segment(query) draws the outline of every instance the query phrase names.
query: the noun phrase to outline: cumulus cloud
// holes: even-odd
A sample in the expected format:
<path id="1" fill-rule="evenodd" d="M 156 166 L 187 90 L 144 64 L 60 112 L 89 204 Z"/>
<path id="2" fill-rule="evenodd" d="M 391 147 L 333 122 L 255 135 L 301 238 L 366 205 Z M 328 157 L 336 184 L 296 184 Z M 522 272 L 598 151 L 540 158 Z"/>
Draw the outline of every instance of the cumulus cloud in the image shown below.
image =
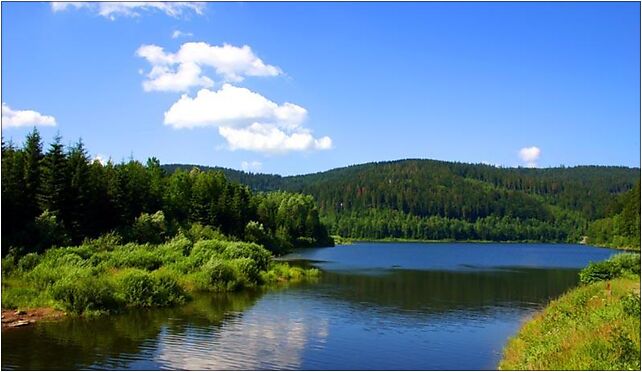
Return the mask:
<path id="1" fill-rule="evenodd" d="M 32 126 L 36 125 L 47 126 L 56 126 L 56 121 L 53 116 L 43 115 L 41 113 L 31 110 L 12 110 L 6 103 L 2 103 L 2 128 Z"/>
<path id="2" fill-rule="evenodd" d="M 274 125 L 255 123 L 246 128 L 219 127 L 219 132 L 227 141 L 231 150 L 244 150 L 269 153 L 283 153 L 293 151 L 318 150 L 326 150 L 331 148 L 332 142 L 330 138 L 326 136 L 316 140 L 308 131 L 296 131 L 289 134 Z"/>
<path id="3" fill-rule="evenodd" d="M 332 141 L 329 137 L 315 138 L 303 124 L 307 117 L 307 109 L 288 102 L 280 105 L 253 91 L 226 83 L 217 91 L 202 88 L 193 98 L 185 94 L 165 113 L 164 124 L 175 128 L 218 127 L 219 134 L 225 138 L 231 150 L 245 150 L 269 153 L 283 153 L 291 151 L 324 150 L 332 148 Z"/>
<path id="4" fill-rule="evenodd" d="M 541 153 L 541 149 L 535 146 L 525 147 L 519 150 L 519 155 L 520 159 L 529 167 L 537 167 L 537 161 L 540 157 Z"/>
<path id="5" fill-rule="evenodd" d="M 148 80 L 143 83 L 143 88 L 147 91 L 186 91 L 192 87 L 210 87 L 213 80 L 206 76 L 201 75 L 203 67 L 212 68 L 221 79 L 228 82 L 239 82 L 248 76 L 276 76 L 282 73 L 278 67 L 266 64 L 256 56 L 250 47 L 246 45 L 239 47 L 226 44 L 219 46 L 212 45 L 202 42 L 189 42 L 183 44 L 176 53 L 166 53 L 162 47 L 154 45 L 143 45 L 135 52 L 138 56 L 147 60 L 152 66 L 150 71 L 147 75 Z M 189 80 L 179 73 L 185 70 L 190 70 Z"/>
<path id="6" fill-rule="evenodd" d="M 241 164 L 241 169 L 245 171 L 257 171 L 261 170 L 262 166 L 262 163 L 258 161 L 252 161 L 250 162 L 246 161 L 242 161 Z"/>
<path id="7" fill-rule="evenodd" d="M 205 3 L 199 2 L 51 2 L 52 12 L 58 12 L 65 11 L 72 8 L 77 9 L 85 8 L 106 18 L 113 20 L 118 16 L 133 17 L 141 16 L 141 12 L 158 11 L 172 17 L 177 18 L 190 13 L 202 15 L 205 7 Z"/>
<path id="8" fill-rule="evenodd" d="M 189 32 L 184 32 L 179 30 L 175 30 L 172 34 L 172 39 L 176 39 L 182 37 L 189 37 L 193 36 L 193 34 Z"/>

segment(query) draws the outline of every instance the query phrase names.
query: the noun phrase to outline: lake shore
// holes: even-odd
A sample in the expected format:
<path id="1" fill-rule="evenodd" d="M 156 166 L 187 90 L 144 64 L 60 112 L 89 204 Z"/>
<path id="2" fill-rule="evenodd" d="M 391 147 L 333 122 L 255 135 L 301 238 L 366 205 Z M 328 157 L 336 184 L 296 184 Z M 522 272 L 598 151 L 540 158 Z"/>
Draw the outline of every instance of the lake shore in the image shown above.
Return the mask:
<path id="1" fill-rule="evenodd" d="M 60 319 L 66 315 L 64 312 L 50 308 L 33 308 L 35 309 L 18 310 L 2 309 L 2 330 L 16 328 L 31 325 L 39 321 Z"/>
<path id="2" fill-rule="evenodd" d="M 591 265 L 579 275 L 584 283 L 588 280 L 590 284 L 582 284 L 549 303 L 544 309 L 525 322 L 518 333 L 509 340 L 504 349 L 503 357 L 498 366 L 499 370 L 640 370 L 640 288 L 639 265 L 635 275 L 626 274 L 622 277 L 607 277 L 599 280 L 604 265 Z"/>

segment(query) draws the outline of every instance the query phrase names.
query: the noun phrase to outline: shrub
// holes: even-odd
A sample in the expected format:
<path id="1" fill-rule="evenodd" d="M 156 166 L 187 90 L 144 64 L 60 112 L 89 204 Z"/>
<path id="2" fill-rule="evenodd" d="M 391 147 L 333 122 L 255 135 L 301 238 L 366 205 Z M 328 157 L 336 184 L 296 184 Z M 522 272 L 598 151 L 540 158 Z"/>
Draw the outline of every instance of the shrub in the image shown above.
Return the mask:
<path id="1" fill-rule="evenodd" d="M 146 247 L 133 244 L 128 244 L 113 252 L 109 261 L 114 267 L 121 268 L 137 268 L 151 271 L 159 268 L 162 264 L 161 258 L 156 254 L 146 249 Z"/>
<path id="2" fill-rule="evenodd" d="M 118 246 L 122 244 L 122 237 L 118 233 L 114 232 L 111 232 L 104 234 L 95 239 L 85 239 L 83 245 L 90 247 L 92 251 L 109 251 L 113 250 Z"/>
<path id="3" fill-rule="evenodd" d="M 640 254 L 635 254 L 627 253 L 614 256 L 605 261 L 591 263 L 579 273 L 581 283 L 586 284 L 604 280 L 608 280 L 628 275 L 640 275 Z"/>
<path id="4" fill-rule="evenodd" d="M 212 257 L 203 268 L 201 271 L 201 279 L 200 288 L 204 289 L 228 291 L 238 289 L 241 283 L 242 284 L 234 267 L 229 262 L 220 259 L 216 257 Z"/>
<path id="5" fill-rule="evenodd" d="M 60 302 L 64 309 L 71 312 L 79 314 L 86 311 L 101 310 L 108 310 L 117 307 L 117 301 L 113 294 L 114 289 L 110 282 L 104 278 L 96 277 L 85 271 L 80 271 L 73 275 L 68 275 L 59 280 L 51 289 L 51 293 L 54 299 Z"/>
<path id="6" fill-rule="evenodd" d="M 222 253 L 223 257 L 228 259 L 245 258 L 249 258 L 255 261 L 259 270 L 263 270 L 267 269 L 272 254 L 269 251 L 258 245 L 253 243 L 235 242 L 231 242 Z"/>
<path id="7" fill-rule="evenodd" d="M 231 265 L 235 267 L 235 268 L 249 283 L 254 284 L 258 284 L 260 280 L 260 270 L 258 266 L 255 261 L 249 258 L 240 258 L 230 261 Z"/>
<path id="8" fill-rule="evenodd" d="M 624 296 L 621 301 L 625 314 L 640 317 L 641 303 L 640 295 L 636 293 L 632 292 Z"/>
<path id="9" fill-rule="evenodd" d="M 224 241 L 229 239 L 217 229 L 213 229 L 212 227 L 208 226 L 204 226 L 199 223 L 193 223 L 188 230 L 182 230 L 183 234 L 194 243 L 195 243 L 201 240 L 215 240 Z"/>
<path id="10" fill-rule="evenodd" d="M 18 261 L 18 269 L 22 271 L 22 272 L 26 272 L 32 270 L 40 261 L 40 257 L 38 254 L 34 253 L 29 253 L 24 256 Z"/>
<path id="11" fill-rule="evenodd" d="M 143 212 L 135 221 L 132 227 L 132 238 L 139 243 L 160 243 L 164 240 L 167 229 L 164 215 L 162 211 L 158 211 L 152 215 Z"/>
<path id="12" fill-rule="evenodd" d="M 155 285 L 153 277 L 148 273 L 144 271 L 136 269 L 131 269 L 120 275 L 118 279 L 118 286 L 124 300 L 127 305 L 144 307 L 148 307 L 154 304 Z"/>
<path id="13" fill-rule="evenodd" d="M 175 276 L 176 274 L 166 270 L 162 270 L 153 274 L 155 283 L 153 298 L 154 304 L 158 306 L 166 306 L 183 303 L 185 300 L 186 296 L 185 292 L 178 282 Z"/>
<path id="14" fill-rule="evenodd" d="M 202 240 L 195 243 L 191 251 L 188 262 L 189 270 L 192 270 L 202 266 L 207 262 L 213 257 L 216 256 L 226 248 L 229 243 L 224 241 L 214 240 Z"/>

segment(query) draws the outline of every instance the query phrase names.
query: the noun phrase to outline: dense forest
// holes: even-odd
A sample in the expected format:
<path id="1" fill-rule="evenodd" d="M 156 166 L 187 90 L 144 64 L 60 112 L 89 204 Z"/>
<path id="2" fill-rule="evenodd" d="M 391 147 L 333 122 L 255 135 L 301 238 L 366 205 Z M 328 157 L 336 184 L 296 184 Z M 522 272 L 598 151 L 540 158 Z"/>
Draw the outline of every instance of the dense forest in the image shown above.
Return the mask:
<path id="1" fill-rule="evenodd" d="M 326 245 L 333 244 L 321 222 L 313 197 L 297 193 L 283 192 L 258 193 L 251 191 L 249 187 L 227 179 L 222 172 L 208 170 L 202 171 L 195 167 L 168 174 L 157 159 L 151 158 L 145 164 L 132 160 L 118 164 L 91 161 L 81 140 L 67 149 L 58 135 L 45 151 L 39 132 L 35 128 L 26 138 L 22 147 L 2 142 L 2 255 L 13 249 L 20 253 L 41 252 L 50 247 L 77 244 L 88 238 L 94 238 L 113 231 L 127 241 L 159 244 L 181 231 L 188 231 L 193 225 L 210 226 L 229 238 L 260 243 L 277 254 L 294 247 Z"/>
<path id="2" fill-rule="evenodd" d="M 327 224 L 331 233 L 353 238 L 376 239 L 386 238 L 518 241 L 543 241 L 580 242 L 585 235 L 596 244 L 617 245 L 611 238 L 592 238 L 597 225 L 593 222 L 615 214 L 627 204 L 629 213 L 617 221 L 627 220 L 626 229 L 620 232 L 630 238 L 617 240 L 626 246 L 639 247 L 631 237 L 639 235 L 639 206 L 638 197 L 623 198 L 626 192 L 639 186 L 640 168 L 593 166 L 564 167 L 543 169 L 525 168 L 503 168 L 486 165 L 426 160 L 409 159 L 405 160 L 356 165 L 308 175 L 284 177 L 276 175 L 253 174 L 217 167 L 229 178 L 247 185 L 256 190 L 284 190 L 313 195 L 318 203 L 322 221 Z M 172 164 L 162 166 L 169 172 L 191 166 Z M 638 217 L 637 224 L 630 219 Z"/>

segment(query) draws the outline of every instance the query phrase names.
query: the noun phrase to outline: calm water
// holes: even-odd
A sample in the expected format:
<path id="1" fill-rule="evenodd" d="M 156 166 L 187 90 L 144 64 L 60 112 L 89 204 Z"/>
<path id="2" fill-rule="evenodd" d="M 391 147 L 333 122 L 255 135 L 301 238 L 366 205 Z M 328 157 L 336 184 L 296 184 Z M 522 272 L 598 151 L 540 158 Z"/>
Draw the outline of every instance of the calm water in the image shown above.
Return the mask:
<path id="1" fill-rule="evenodd" d="M 478 244 L 361 243 L 352 245 L 300 251 L 285 258 L 323 269 L 323 276 L 315 283 L 300 284 L 274 290 L 201 297 L 180 308 L 142 311 L 90 320 L 70 319 L 2 332 L 2 369 L 328 369 L 332 370 L 369 369 L 494 369 L 500 359 L 503 346 L 524 320 L 549 300 L 577 283 L 577 271 L 591 261 L 604 260 L 614 253 L 610 250 L 574 245 L 520 244 Z"/>

